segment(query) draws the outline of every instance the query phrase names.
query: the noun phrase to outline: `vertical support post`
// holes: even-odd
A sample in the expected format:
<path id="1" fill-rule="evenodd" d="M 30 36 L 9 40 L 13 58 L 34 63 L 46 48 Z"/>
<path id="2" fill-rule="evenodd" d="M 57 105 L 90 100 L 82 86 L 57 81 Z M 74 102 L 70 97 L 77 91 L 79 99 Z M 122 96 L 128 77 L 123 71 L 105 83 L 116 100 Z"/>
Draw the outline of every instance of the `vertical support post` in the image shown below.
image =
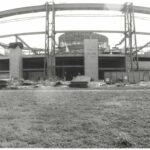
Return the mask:
<path id="1" fill-rule="evenodd" d="M 44 76 L 46 79 L 48 72 L 48 66 L 49 52 L 49 6 L 48 1 L 45 5 L 46 11 L 46 18 L 45 22 L 46 20 L 45 33 L 45 51 L 44 66 Z"/>
<path id="2" fill-rule="evenodd" d="M 127 21 L 126 16 L 127 18 L 126 12 L 125 10 L 124 17 L 124 22 L 125 34 L 124 32 L 125 39 L 125 43 L 124 47 L 125 51 L 125 70 L 127 73 L 127 29 L 126 31 L 127 27 Z"/>
<path id="3" fill-rule="evenodd" d="M 133 70 L 133 59 L 132 52 L 133 54 L 132 49 L 132 14 L 131 13 L 132 9 L 131 11 L 132 7 L 131 5 L 132 5 L 131 3 L 128 7 L 130 8 L 128 8 L 129 10 L 129 42 L 130 56 L 131 70 Z"/>
<path id="4" fill-rule="evenodd" d="M 135 23 L 134 10 L 133 11 L 133 15 L 132 13 L 133 17 L 133 21 L 134 33 L 135 31 L 134 37 L 135 49 L 136 61 L 135 59 L 136 65 L 136 69 L 139 70 L 139 62 L 138 55 L 137 42 L 136 32 Z"/>
<path id="5" fill-rule="evenodd" d="M 51 37 L 51 55 L 50 53 L 51 58 L 51 62 L 52 70 L 51 69 L 52 73 L 51 71 L 53 77 L 55 77 L 56 74 L 55 70 L 56 72 L 55 65 L 55 5 L 56 4 L 52 3 L 52 22 Z"/>
<path id="6" fill-rule="evenodd" d="M 16 35 L 15 36 L 15 40 L 16 44 L 18 41 L 18 39 Z"/>
<path id="7" fill-rule="evenodd" d="M 47 78 L 51 78 L 55 77 L 55 5 L 53 2 L 51 6 L 52 6 L 51 13 L 51 23 L 48 21 L 50 21 L 49 17 L 50 13 L 50 7 L 49 3 L 46 3 L 46 25 L 45 42 L 45 57 L 44 68 L 48 68 L 47 69 L 47 70 L 45 69 L 45 76 L 47 76 Z M 47 67 L 46 65 L 47 63 Z"/>
<path id="8" fill-rule="evenodd" d="M 130 58 L 131 52 L 131 42 L 130 38 L 131 40 L 131 36 L 130 21 L 130 16 L 129 7 L 127 3 L 126 2 L 124 10 L 124 14 L 125 28 L 125 62 L 126 72 L 129 72 L 131 68 L 131 56 Z"/>

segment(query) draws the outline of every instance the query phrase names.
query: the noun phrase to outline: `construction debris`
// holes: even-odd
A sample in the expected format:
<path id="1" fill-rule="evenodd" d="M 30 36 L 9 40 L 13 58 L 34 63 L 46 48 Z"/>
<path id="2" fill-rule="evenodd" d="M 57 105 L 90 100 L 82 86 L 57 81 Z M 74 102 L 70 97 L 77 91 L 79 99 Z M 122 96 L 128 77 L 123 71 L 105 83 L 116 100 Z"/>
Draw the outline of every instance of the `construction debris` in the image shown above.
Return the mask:
<path id="1" fill-rule="evenodd" d="M 22 84 L 24 86 L 28 86 L 35 85 L 35 82 L 34 82 L 30 80 L 24 80 Z"/>
<path id="2" fill-rule="evenodd" d="M 59 81 L 57 81 L 56 83 L 55 81 L 54 87 L 61 86 L 63 84 Z"/>
<path id="3" fill-rule="evenodd" d="M 120 88 L 121 87 L 148 87 L 149 89 L 150 85 L 150 82 L 143 81 L 135 84 L 127 84 L 122 81 L 120 81 L 113 83 L 107 82 L 103 80 L 99 81 L 91 81 L 91 77 L 83 76 L 84 75 L 79 75 L 75 77 L 74 77 L 72 81 L 54 80 L 55 81 L 47 80 L 40 80 L 39 82 L 31 81 L 32 80 L 10 79 L 12 80 L 6 79 L 8 80 L 2 79 L 0 81 L 0 89 L 4 88 L 7 89 L 24 89 L 22 90 L 27 89 L 42 88 L 47 89 L 45 88 L 51 89 L 56 87 L 63 88 L 73 87 L 78 88 L 82 88 L 99 89 L 104 89 L 116 87 Z"/>
<path id="4" fill-rule="evenodd" d="M 16 79 L 12 78 L 13 79 L 9 80 L 7 88 L 10 89 L 28 89 L 30 86 L 30 88 L 33 87 L 31 88 L 37 87 L 37 85 L 36 87 L 37 83 L 33 81 L 20 79 Z"/>
<path id="5" fill-rule="evenodd" d="M 70 82 L 69 87 L 76 87 L 83 88 L 87 88 L 90 81 L 91 81 L 91 77 L 89 77 L 78 75 L 77 77 L 73 78 L 74 79 Z"/>
<path id="6" fill-rule="evenodd" d="M 92 88 L 99 88 L 107 84 L 102 80 L 103 81 L 93 81 L 89 83 L 89 87 Z"/>
<path id="7" fill-rule="evenodd" d="M 146 87 L 150 87 L 150 82 L 146 81 L 148 82 L 144 81 L 146 82 L 142 81 L 138 83 L 135 85 Z"/>

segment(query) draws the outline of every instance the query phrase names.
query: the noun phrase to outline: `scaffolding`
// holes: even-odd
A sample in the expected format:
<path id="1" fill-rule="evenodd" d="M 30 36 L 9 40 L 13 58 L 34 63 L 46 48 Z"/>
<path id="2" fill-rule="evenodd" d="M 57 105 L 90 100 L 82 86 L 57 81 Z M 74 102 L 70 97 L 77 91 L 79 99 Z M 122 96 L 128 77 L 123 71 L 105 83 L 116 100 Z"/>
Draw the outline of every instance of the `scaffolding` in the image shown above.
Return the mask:
<path id="1" fill-rule="evenodd" d="M 124 17 L 125 21 L 124 19 L 125 27 L 125 39 L 124 37 L 125 43 L 125 62 L 126 70 L 127 72 L 135 70 L 138 70 L 139 69 L 138 58 L 137 41 L 136 35 L 135 22 L 134 11 L 133 7 L 133 3 L 125 3 L 123 13 L 124 11 Z"/>
<path id="2" fill-rule="evenodd" d="M 136 34 L 135 23 L 134 10 L 133 3 L 125 3 L 123 11 L 124 15 L 124 27 L 125 29 L 124 34 L 125 34 L 124 38 L 121 42 L 121 44 L 124 40 L 125 46 L 125 67 L 127 72 L 140 69 L 139 68 L 138 59 L 138 54 L 137 41 Z M 46 13 L 46 19 L 45 38 L 45 56 L 44 69 L 44 73 L 46 78 L 51 78 L 55 77 L 55 36 L 55 5 L 53 1 L 51 4 L 47 2 L 45 5 Z"/>

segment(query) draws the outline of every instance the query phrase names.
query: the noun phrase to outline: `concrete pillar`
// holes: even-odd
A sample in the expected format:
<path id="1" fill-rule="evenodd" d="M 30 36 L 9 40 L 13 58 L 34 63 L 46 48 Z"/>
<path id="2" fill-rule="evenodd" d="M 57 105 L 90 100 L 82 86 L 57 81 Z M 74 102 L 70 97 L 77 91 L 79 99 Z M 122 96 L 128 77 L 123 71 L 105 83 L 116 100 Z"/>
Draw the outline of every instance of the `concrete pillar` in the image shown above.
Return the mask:
<path id="1" fill-rule="evenodd" d="M 17 42 L 15 43 L 10 43 L 9 46 L 9 52 L 10 50 L 9 59 L 9 66 L 10 78 L 21 79 L 23 75 L 23 71 L 22 58 L 22 50 L 23 46 L 22 43 Z"/>
<path id="2" fill-rule="evenodd" d="M 96 39 L 85 39 L 84 42 L 84 66 L 85 76 L 87 76 L 91 77 L 95 80 L 98 80 L 98 40 Z"/>

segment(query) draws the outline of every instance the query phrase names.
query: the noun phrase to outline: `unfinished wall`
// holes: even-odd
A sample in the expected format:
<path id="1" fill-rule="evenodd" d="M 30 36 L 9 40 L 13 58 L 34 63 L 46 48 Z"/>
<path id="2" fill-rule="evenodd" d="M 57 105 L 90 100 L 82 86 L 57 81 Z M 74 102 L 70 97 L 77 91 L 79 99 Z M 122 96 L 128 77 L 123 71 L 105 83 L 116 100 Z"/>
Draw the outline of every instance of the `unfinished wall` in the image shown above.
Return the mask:
<path id="1" fill-rule="evenodd" d="M 22 78 L 22 49 L 18 46 L 14 47 L 10 47 L 10 51 L 9 58 L 10 58 L 9 62 L 10 74 L 10 78 L 19 78 L 17 79 Z"/>
<path id="2" fill-rule="evenodd" d="M 96 39 L 85 39 L 84 42 L 84 63 L 85 75 L 91 77 L 95 80 L 98 80 L 98 40 Z"/>
<path id="3" fill-rule="evenodd" d="M 140 82 L 141 81 L 149 81 L 150 79 L 150 71 L 133 71 L 131 72 L 105 72 L 105 81 L 108 83 L 124 82 L 128 82 L 133 84 L 136 83 Z"/>
<path id="4" fill-rule="evenodd" d="M 143 62 L 139 61 L 139 69 L 142 70 L 150 70 L 150 62 Z"/>
<path id="5" fill-rule="evenodd" d="M 150 57 L 139 57 L 139 69 L 142 70 L 150 70 Z"/>

